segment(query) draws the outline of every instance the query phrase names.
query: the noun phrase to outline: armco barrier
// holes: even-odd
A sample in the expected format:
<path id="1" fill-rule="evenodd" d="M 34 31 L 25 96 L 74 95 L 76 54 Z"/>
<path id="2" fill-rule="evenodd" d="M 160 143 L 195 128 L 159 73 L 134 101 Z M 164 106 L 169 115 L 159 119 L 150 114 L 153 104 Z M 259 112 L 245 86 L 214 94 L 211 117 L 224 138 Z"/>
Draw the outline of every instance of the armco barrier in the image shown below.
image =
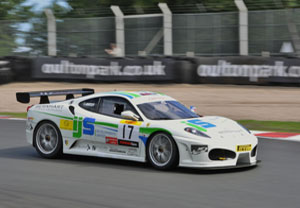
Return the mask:
<path id="1" fill-rule="evenodd" d="M 10 56 L 6 58 L 9 60 L 10 60 L 12 69 L 14 74 L 14 80 L 17 81 L 28 81 L 32 80 L 32 58 L 26 57 L 14 56 Z"/>
<path id="2" fill-rule="evenodd" d="M 14 76 L 12 69 L 12 65 L 11 67 L 12 62 L 8 59 L 4 57 L 2 58 L 0 58 L 0 84 L 7 83 L 13 80 L 13 74 Z"/>

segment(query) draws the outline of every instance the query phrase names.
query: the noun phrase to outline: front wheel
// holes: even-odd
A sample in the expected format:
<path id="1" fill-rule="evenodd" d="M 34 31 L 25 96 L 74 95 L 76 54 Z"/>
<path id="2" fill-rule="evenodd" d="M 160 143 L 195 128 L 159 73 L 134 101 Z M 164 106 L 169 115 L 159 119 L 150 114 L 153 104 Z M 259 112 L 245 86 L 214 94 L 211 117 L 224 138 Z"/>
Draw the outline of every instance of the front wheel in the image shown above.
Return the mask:
<path id="1" fill-rule="evenodd" d="M 169 134 L 163 133 L 158 133 L 151 137 L 149 142 L 147 146 L 147 159 L 151 164 L 154 167 L 158 169 L 165 170 L 171 169 L 177 166 L 178 164 L 179 156 L 177 147 L 173 139 Z"/>
<path id="2" fill-rule="evenodd" d="M 42 156 L 46 158 L 56 158 L 62 155 L 62 138 L 61 134 L 59 130 L 54 123 L 53 123 L 49 121 L 45 121 L 41 123 L 40 123 L 35 131 L 34 136 L 34 141 L 35 147 L 38 153 Z"/>

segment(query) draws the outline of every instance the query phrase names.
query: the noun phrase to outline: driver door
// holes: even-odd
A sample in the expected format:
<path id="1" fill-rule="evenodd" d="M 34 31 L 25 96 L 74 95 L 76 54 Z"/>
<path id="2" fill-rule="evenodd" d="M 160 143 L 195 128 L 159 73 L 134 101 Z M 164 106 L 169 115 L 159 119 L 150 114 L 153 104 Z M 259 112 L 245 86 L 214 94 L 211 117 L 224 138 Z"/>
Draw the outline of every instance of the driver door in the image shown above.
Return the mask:
<path id="1" fill-rule="evenodd" d="M 139 131 L 141 126 L 143 126 L 143 121 L 141 120 L 137 121 L 127 120 L 121 117 L 121 113 L 124 111 L 130 110 L 141 118 L 138 113 L 134 107 L 127 99 L 115 96 L 105 96 L 107 97 L 102 97 L 99 105 L 98 114 L 95 124 L 95 141 L 102 143 L 105 147 L 108 153 L 132 156 L 139 156 L 141 149 L 141 145 L 144 145 L 142 141 L 139 137 Z"/>

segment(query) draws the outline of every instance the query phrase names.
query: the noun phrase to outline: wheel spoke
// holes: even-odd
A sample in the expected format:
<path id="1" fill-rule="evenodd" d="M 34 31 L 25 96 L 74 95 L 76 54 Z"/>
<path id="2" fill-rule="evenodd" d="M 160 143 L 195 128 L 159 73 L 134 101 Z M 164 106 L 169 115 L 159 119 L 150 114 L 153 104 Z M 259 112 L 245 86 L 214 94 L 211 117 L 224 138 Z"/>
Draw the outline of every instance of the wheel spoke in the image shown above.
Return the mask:
<path id="1" fill-rule="evenodd" d="M 52 148 L 53 150 L 54 146 L 51 141 L 50 143 L 49 141 L 48 146 L 49 146 L 51 150 Z"/>
<path id="2" fill-rule="evenodd" d="M 168 161 L 167 160 L 167 158 L 164 153 L 161 154 L 162 162 Z"/>

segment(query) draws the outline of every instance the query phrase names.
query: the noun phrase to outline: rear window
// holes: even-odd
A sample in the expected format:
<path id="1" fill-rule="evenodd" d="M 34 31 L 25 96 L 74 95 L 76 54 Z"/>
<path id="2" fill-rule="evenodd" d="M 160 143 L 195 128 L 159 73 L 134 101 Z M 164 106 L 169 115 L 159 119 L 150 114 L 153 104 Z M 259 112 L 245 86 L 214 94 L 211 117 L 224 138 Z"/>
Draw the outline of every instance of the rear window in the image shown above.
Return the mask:
<path id="1" fill-rule="evenodd" d="M 94 112 L 97 112 L 98 107 L 99 103 L 99 100 L 101 99 L 97 98 L 91 98 L 93 99 L 89 99 L 81 102 L 79 104 L 80 107 L 86 110 Z"/>

